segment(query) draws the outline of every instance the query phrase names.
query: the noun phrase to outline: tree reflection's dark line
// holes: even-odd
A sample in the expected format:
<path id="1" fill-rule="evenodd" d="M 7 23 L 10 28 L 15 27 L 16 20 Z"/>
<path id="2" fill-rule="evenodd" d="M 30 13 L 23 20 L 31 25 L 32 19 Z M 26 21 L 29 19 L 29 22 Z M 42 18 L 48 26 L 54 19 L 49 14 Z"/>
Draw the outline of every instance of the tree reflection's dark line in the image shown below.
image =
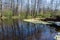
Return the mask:
<path id="1" fill-rule="evenodd" d="M 4 37 L 4 33 L 3 24 L 3 20 L 1 18 L 1 30 L 2 28 L 1 36 L 1 40 L 5 40 L 3 39 Z"/>
<path id="2" fill-rule="evenodd" d="M 15 40 L 16 34 L 16 27 L 15 20 L 13 20 L 13 29 L 14 27 L 13 31 L 14 29 L 13 34 L 13 40 Z"/>
<path id="3" fill-rule="evenodd" d="M 9 25 L 5 22 L 2 20 L 1 23 L 2 21 L 1 26 L 2 32 L 0 32 L 0 36 L 1 34 L 0 39 L 3 40 L 32 40 L 36 38 L 38 40 L 39 40 L 41 36 L 41 32 L 44 31 L 46 31 L 47 28 L 45 28 L 49 26 L 47 25 L 40 24 L 36 24 L 25 22 L 21 22 L 21 26 L 19 23 L 19 20 L 17 18 L 15 21 L 14 19 L 10 25 Z M 48 29 L 50 30 L 49 27 Z M 27 32 L 26 33 L 26 31 L 27 31 Z"/>

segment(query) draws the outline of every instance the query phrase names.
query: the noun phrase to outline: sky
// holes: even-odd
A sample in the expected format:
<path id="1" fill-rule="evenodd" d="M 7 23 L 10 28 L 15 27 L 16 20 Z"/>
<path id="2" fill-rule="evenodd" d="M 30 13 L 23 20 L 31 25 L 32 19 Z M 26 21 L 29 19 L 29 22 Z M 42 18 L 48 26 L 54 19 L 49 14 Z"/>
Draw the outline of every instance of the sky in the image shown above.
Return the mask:
<path id="1" fill-rule="evenodd" d="M 45 7 L 50 6 L 51 6 L 50 3 L 51 0 L 43 0 L 43 3 Z M 27 0 L 23 0 L 23 4 L 22 7 L 25 8 L 26 6 Z M 19 0 L 20 5 L 19 3 L 19 10 L 21 8 L 20 4 L 21 6 L 21 0 Z M 54 0 L 54 2 L 52 3 L 56 3 L 55 1 L 57 1 L 57 3 L 59 3 L 59 0 L 58 1 L 56 0 Z M 4 4 L 5 0 L 2 0 L 4 6 Z M 29 2 L 31 8 L 31 1 L 31 0 Z M 16 4 L 16 0 L 15 0 L 15 4 Z M 54 7 L 56 6 L 53 4 Z M 35 1 L 32 0 L 32 1 L 33 2 Z M 60 8 L 60 6 L 57 7 Z M 8 1 L 9 0 L 7 0 L 7 1 Z M 33 5 L 33 4 L 32 3 L 32 5 Z M 53 7 L 52 6 L 52 8 L 53 8 Z"/>

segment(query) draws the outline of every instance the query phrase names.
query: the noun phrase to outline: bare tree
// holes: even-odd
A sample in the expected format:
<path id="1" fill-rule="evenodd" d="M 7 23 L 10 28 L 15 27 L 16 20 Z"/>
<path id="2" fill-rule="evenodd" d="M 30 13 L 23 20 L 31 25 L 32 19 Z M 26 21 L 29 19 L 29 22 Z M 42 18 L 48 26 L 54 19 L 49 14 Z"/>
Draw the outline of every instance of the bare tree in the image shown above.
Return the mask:
<path id="1" fill-rule="evenodd" d="M 31 0 L 31 15 L 32 17 L 36 17 L 36 0 Z"/>
<path id="2" fill-rule="evenodd" d="M 55 16 L 58 10 L 57 8 L 59 5 L 58 4 L 58 0 L 57 0 L 55 4 L 55 6 L 54 15 L 52 16 Z"/>
<path id="3" fill-rule="evenodd" d="M 21 15 L 22 13 L 22 3 L 23 5 L 22 0 L 21 1 Z"/>
<path id="4" fill-rule="evenodd" d="M 29 0 L 27 0 L 27 9 L 25 18 L 27 18 L 29 13 Z"/>
<path id="5" fill-rule="evenodd" d="M 17 15 L 18 11 L 19 1 L 17 0 L 16 11 L 15 10 L 15 15 Z"/>
<path id="6" fill-rule="evenodd" d="M 47 9 L 48 7 L 47 12 L 49 12 L 51 15 L 52 18 L 53 14 L 53 9 L 52 11 L 53 6 L 54 2 L 53 4 L 54 0 L 51 0 L 50 3 L 50 5 L 48 5 Z"/>
<path id="7" fill-rule="evenodd" d="M 0 17 L 2 17 L 2 0 L 0 0 Z"/>
<path id="8" fill-rule="evenodd" d="M 11 0 L 11 9 L 14 17 L 15 13 L 15 4 L 14 0 Z"/>
<path id="9" fill-rule="evenodd" d="M 36 16 L 36 0 L 35 0 L 34 4 L 33 13 L 34 19 Z"/>
<path id="10" fill-rule="evenodd" d="M 37 13 L 40 13 L 41 10 L 42 0 L 37 0 Z"/>

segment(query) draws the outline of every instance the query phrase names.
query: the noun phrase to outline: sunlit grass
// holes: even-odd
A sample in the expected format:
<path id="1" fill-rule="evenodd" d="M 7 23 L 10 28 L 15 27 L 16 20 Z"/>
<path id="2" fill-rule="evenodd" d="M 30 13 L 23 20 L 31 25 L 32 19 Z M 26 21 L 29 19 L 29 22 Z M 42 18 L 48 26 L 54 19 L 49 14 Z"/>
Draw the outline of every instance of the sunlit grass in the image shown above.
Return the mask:
<path id="1" fill-rule="evenodd" d="M 43 24 L 52 24 L 44 21 L 43 21 L 36 19 L 25 19 L 22 21 L 29 22 L 36 24 L 36 23 Z"/>
<path id="2" fill-rule="evenodd" d="M 3 16 L 2 15 L 1 19 L 7 19 L 7 17 Z"/>
<path id="3" fill-rule="evenodd" d="M 19 16 L 12 16 L 12 19 L 19 19 L 21 17 Z"/>
<path id="4" fill-rule="evenodd" d="M 19 19 L 21 17 L 19 16 L 13 16 L 10 18 L 15 19 Z M 8 17 L 3 16 L 0 18 L 4 20 L 5 19 L 11 19 Z"/>

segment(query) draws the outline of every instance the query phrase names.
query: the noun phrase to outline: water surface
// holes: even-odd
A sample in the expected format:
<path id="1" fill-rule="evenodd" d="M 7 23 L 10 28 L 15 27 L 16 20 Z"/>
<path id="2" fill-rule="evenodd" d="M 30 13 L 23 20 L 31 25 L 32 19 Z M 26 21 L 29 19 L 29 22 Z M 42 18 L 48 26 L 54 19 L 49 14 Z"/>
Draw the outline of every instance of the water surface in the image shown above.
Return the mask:
<path id="1" fill-rule="evenodd" d="M 41 24 L 35 24 L 27 22 L 21 21 L 17 19 L 16 20 L 12 20 L 8 19 L 9 20 L 3 20 L 1 21 L 0 30 L 0 40 L 54 40 L 54 36 L 58 33 L 57 32 L 54 27 L 50 27 L 49 25 Z"/>

